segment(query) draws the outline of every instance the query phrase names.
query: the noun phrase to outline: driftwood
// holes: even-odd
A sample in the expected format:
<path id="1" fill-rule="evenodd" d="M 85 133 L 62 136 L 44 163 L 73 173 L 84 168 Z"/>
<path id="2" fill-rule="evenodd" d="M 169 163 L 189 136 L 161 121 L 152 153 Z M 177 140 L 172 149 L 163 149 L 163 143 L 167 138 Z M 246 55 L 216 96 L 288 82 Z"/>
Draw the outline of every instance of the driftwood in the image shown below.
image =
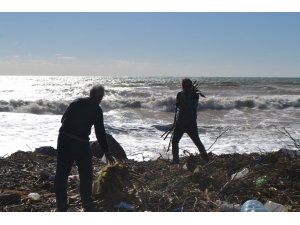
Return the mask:
<path id="1" fill-rule="evenodd" d="M 284 205 L 290 211 L 300 211 L 300 162 L 299 157 L 292 157 L 285 151 L 280 151 L 261 154 L 257 153 L 247 154 L 232 154 L 216 155 L 209 153 L 211 159 L 210 163 L 205 163 L 199 155 L 189 155 L 181 159 L 183 165 L 174 165 L 169 160 L 161 159 L 139 162 L 127 160 L 123 163 L 128 167 L 129 177 L 131 184 L 126 190 L 126 201 L 135 206 L 136 211 L 194 211 L 198 212 L 209 211 L 219 211 L 222 201 L 230 204 L 239 205 L 250 199 L 256 199 L 262 202 L 272 201 Z M 0 203 L 0 211 L 55 211 L 55 195 L 53 191 L 53 181 L 56 164 L 56 157 L 29 152 L 20 151 L 5 158 L 0 158 L 0 191 L 4 196 L 5 202 Z M 68 186 L 69 201 L 72 208 L 78 211 L 82 210 L 79 192 L 79 183 L 70 179 Z M 95 202 L 100 211 L 119 211 L 113 205 L 109 205 L 100 197 L 95 197 Z M 245 168 L 249 168 L 249 173 L 244 178 L 231 180 L 231 175 Z M 94 172 L 94 178 L 105 165 L 98 158 L 93 158 Z M 36 192 L 41 196 L 39 200 L 35 201 L 29 198 L 28 193 Z M 267 182 L 262 186 L 257 186 L 256 181 L 265 175 Z M 13 202 L 7 200 L 8 193 L 15 193 Z M 77 169 L 74 165 L 70 174 L 77 174 Z"/>

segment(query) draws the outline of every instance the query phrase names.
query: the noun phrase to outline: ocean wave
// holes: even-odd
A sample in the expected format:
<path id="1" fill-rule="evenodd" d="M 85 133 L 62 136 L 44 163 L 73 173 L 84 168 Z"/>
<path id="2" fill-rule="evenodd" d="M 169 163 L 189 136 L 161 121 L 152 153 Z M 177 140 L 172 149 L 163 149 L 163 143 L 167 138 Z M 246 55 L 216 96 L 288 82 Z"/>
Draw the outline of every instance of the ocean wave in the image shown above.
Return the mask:
<path id="1" fill-rule="evenodd" d="M 279 110 L 291 107 L 300 108 L 300 98 L 293 98 L 269 97 L 263 98 L 265 97 L 260 97 L 254 96 L 256 97 L 240 97 L 242 98 L 234 97 L 225 97 L 223 98 L 219 97 L 213 98 L 201 99 L 198 105 L 198 111 L 211 110 L 228 110 L 246 108 L 269 109 L 275 109 Z M 175 98 L 167 97 L 167 98 L 152 100 L 151 101 L 141 105 L 149 108 L 158 109 L 168 112 L 174 111 L 175 107 Z"/>
<path id="2" fill-rule="evenodd" d="M 273 98 L 267 97 L 266 98 L 260 97 L 254 97 L 252 98 L 248 97 L 244 97 L 239 99 L 238 100 L 236 96 L 235 98 L 221 98 L 213 99 L 205 101 L 199 103 L 198 108 L 198 110 L 205 110 L 209 109 L 214 110 L 228 110 L 246 108 L 269 109 L 275 109 L 279 110 L 291 107 L 298 108 L 300 107 L 300 98 L 297 99 L 289 98 L 271 97 Z"/>
<path id="3" fill-rule="evenodd" d="M 198 111 L 211 110 L 227 110 L 247 108 L 268 109 L 275 109 L 279 110 L 292 107 L 296 108 L 300 108 L 300 98 L 292 98 L 286 97 L 288 98 L 274 97 L 260 97 L 254 96 L 256 97 L 240 97 L 242 98 L 235 97 L 213 98 L 201 99 L 198 105 Z M 159 108 L 164 111 L 171 112 L 169 111 L 174 111 L 175 107 L 175 98 L 167 97 L 168 98 L 153 100 L 150 103 L 144 104 L 150 108 Z"/>
<path id="4" fill-rule="evenodd" d="M 300 98 L 288 96 L 286 98 L 278 96 L 258 97 L 256 96 L 252 97 L 248 96 L 248 97 L 245 96 L 240 98 L 236 97 L 221 97 L 207 98 L 205 99 L 201 98 L 198 107 L 198 111 L 211 110 L 228 110 L 248 108 L 254 108 L 263 110 L 270 109 L 280 110 L 292 107 L 296 108 L 300 108 Z M 70 102 L 68 101 L 55 101 L 39 100 L 35 101 L 13 100 L 8 101 L 0 100 L 0 112 L 14 112 L 40 114 L 53 114 L 60 115 L 64 113 Z M 130 98 L 124 99 L 105 100 L 101 103 L 101 107 L 106 111 L 117 109 L 129 108 L 134 109 L 140 108 L 151 109 L 157 111 L 173 112 L 175 108 L 175 97 L 164 97 L 160 98 L 152 97 L 150 98 Z"/>
<path id="5" fill-rule="evenodd" d="M 34 101 L 14 100 L 6 101 L 0 100 L 0 112 L 15 112 L 22 113 L 43 114 L 50 114 L 59 115 L 64 113 L 70 102 L 62 101 L 54 101 L 40 100 Z"/>

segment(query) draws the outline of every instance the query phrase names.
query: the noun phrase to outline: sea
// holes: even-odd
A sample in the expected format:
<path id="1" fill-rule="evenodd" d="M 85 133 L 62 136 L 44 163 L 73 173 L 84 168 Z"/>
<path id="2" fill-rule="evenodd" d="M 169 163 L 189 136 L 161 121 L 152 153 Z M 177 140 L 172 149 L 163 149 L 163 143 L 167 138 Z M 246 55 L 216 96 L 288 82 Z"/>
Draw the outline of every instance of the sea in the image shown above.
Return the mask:
<path id="1" fill-rule="evenodd" d="M 56 148 L 58 132 L 62 115 L 72 100 L 81 97 L 88 96 L 90 88 L 96 84 L 102 84 L 105 88 L 105 96 L 100 105 L 104 112 L 104 120 L 106 132 L 110 134 L 119 142 L 126 152 L 129 158 L 141 161 L 155 159 L 159 157 L 171 158 L 171 150 L 168 151 L 170 138 L 164 139 L 160 136 L 169 129 L 174 120 L 175 100 L 176 95 L 181 89 L 181 77 L 142 77 L 92 76 L 0 76 L 0 157 L 7 156 L 19 150 L 26 151 L 33 151 L 40 146 L 51 146 Z M 295 149 L 292 138 L 296 141 L 300 141 L 300 78 L 284 78 L 206 77 L 190 77 L 192 81 L 197 81 L 201 91 L 206 97 L 199 100 L 197 121 L 200 139 L 208 151 L 217 154 L 263 152 L 277 151 L 281 148 Z M 185 134 L 179 143 L 180 155 L 198 153 L 197 149 L 189 137 Z M 93 128 L 90 137 L 91 141 L 96 140 Z"/>

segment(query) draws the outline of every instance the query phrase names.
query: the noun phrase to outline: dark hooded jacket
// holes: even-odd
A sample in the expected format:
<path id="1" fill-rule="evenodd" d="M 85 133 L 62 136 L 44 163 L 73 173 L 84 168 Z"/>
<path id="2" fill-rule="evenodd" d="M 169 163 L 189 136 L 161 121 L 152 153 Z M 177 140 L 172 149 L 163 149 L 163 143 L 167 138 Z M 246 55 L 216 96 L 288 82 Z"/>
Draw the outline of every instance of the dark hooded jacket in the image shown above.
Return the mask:
<path id="1" fill-rule="evenodd" d="M 89 136 L 91 132 L 91 127 L 94 125 L 96 137 L 102 149 L 107 151 L 108 147 L 105 129 L 103 121 L 103 112 L 101 108 L 94 100 L 89 97 L 85 98 L 79 98 L 72 102 L 67 109 L 63 115 L 61 120 L 62 124 L 60 128 L 59 133 L 67 136 L 74 139 L 85 142 L 89 142 Z"/>
<path id="2" fill-rule="evenodd" d="M 193 93 L 190 95 L 188 95 L 182 91 L 178 93 L 176 99 L 176 105 L 179 110 L 178 109 L 177 116 L 177 124 L 180 125 L 189 124 L 192 122 L 196 122 L 197 120 L 197 112 L 199 97 L 199 95 L 195 93 Z"/>

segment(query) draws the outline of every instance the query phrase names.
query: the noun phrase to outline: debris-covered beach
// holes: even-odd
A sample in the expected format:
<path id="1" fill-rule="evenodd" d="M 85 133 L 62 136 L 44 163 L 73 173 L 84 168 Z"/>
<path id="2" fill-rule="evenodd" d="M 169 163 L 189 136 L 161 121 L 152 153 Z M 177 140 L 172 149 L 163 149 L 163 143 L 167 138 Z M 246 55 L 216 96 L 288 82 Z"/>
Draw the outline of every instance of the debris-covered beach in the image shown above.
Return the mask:
<path id="1" fill-rule="evenodd" d="M 269 201 L 282 205 L 286 211 L 300 211 L 300 151 L 293 151 L 284 149 L 275 152 L 244 154 L 230 154 L 214 155 L 210 153 L 211 160 L 207 164 L 197 155 L 188 155 L 182 158 L 179 165 L 173 164 L 167 159 L 159 158 L 148 161 L 141 161 L 127 160 L 121 164 L 126 167 L 126 175 L 119 179 L 118 175 L 112 183 L 107 184 L 108 192 L 95 196 L 95 201 L 100 211 L 151 211 L 166 212 L 177 211 L 200 212 L 239 211 L 241 206 L 245 201 L 253 199 L 258 200 L 264 204 Z M 54 181 L 56 161 L 55 150 L 51 151 L 39 151 L 27 152 L 19 151 L 7 157 L 0 158 L 0 211 L 5 212 L 33 211 L 50 212 L 55 211 Z M 77 211 L 82 211 L 79 193 L 79 184 L 77 176 L 70 176 L 68 190 L 69 202 L 71 207 Z M 100 170 L 106 165 L 99 159 L 93 158 L 95 180 Z M 74 165 L 70 175 L 78 175 L 77 169 Z M 110 200 L 111 193 L 114 195 Z M 127 203 L 122 205 L 118 203 Z"/>

